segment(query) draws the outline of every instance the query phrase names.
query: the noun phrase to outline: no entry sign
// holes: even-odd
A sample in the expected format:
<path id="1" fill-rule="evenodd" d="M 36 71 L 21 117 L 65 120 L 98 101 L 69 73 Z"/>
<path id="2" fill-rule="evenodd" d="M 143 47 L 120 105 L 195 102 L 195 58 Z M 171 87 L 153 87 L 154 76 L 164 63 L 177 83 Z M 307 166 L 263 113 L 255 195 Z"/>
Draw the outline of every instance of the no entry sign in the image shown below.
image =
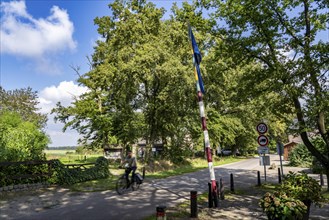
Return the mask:
<path id="1" fill-rule="evenodd" d="M 262 146 L 267 146 L 269 142 L 268 138 L 266 137 L 268 136 L 263 135 L 259 135 L 257 140 L 259 145 Z"/>
<path id="2" fill-rule="evenodd" d="M 259 123 L 256 128 L 258 133 L 261 134 L 265 134 L 267 132 L 268 128 L 266 124 L 264 123 Z"/>

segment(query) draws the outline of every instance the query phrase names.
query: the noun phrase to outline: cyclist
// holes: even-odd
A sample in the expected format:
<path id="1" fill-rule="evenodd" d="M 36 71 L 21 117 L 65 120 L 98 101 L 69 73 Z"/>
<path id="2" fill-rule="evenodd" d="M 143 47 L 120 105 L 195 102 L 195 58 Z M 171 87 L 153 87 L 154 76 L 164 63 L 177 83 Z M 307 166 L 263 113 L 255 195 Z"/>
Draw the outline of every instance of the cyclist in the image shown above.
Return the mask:
<path id="1" fill-rule="evenodd" d="M 129 182 L 128 183 L 128 188 L 130 184 L 131 183 L 133 183 L 134 179 L 135 172 L 137 168 L 137 162 L 135 157 L 133 156 L 132 155 L 132 151 L 128 151 L 127 154 L 126 158 L 123 160 L 121 164 L 126 164 L 128 165 L 128 169 L 126 169 L 126 173 L 127 181 L 128 181 L 129 181 L 129 177 L 130 172 L 132 172 L 131 180 L 129 184 Z"/>

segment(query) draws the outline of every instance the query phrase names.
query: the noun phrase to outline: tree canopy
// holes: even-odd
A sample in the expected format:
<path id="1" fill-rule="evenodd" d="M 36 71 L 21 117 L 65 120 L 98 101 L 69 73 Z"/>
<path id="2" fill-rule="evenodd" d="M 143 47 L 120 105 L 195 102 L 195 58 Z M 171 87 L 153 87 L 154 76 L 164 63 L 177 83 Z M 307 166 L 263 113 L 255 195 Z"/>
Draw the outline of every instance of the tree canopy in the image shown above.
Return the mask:
<path id="1" fill-rule="evenodd" d="M 49 144 L 50 140 L 43 130 L 47 120 L 47 115 L 38 112 L 38 98 L 37 93 L 30 88 L 23 89 L 9 90 L 7 91 L 0 87 L 0 161 L 13 161 L 36 160 L 45 159 L 44 156 L 43 151 L 47 146 Z"/>
<path id="2" fill-rule="evenodd" d="M 317 130 L 328 146 L 328 79 L 328 42 L 318 41 L 316 36 L 327 28 L 328 15 L 324 9 L 329 3 L 320 1 L 263 1 L 259 0 L 251 1 L 228 0 L 224 1 L 196 1 L 191 4 L 183 2 L 181 7 L 173 4 L 169 18 L 165 16 L 165 10 L 144 0 L 117 1 L 108 5 L 112 16 L 98 17 L 94 20 L 102 39 L 98 40 L 90 60 L 92 69 L 78 78 L 79 83 L 89 88 L 88 92 L 77 98 L 72 106 L 64 107 L 59 103 L 53 111 L 56 115 L 56 119 L 65 123 L 64 130 L 69 127 L 75 129 L 83 135 L 82 142 L 97 147 L 103 147 L 111 142 L 122 144 L 136 143 L 140 139 L 145 139 L 149 145 L 157 141 L 162 141 L 169 150 L 183 152 L 202 148 L 201 128 L 195 92 L 195 83 L 190 45 L 187 33 L 188 22 L 192 27 L 203 57 L 201 66 L 206 92 L 204 97 L 210 138 L 213 146 L 221 145 L 235 149 L 255 149 L 257 135 L 255 127 L 259 121 L 266 120 L 270 127 L 270 137 L 276 141 L 285 141 L 288 129 L 292 129 L 301 134 L 309 149 L 326 166 L 329 155 L 321 155 L 308 140 L 306 132 Z M 298 125 L 291 125 L 294 113 L 298 120 Z"/>
<path id="3" fill-rule="evenodd" d="M 241 88 L 241 93 L 251 97 L 256 97 L 264 93 L 274 92 L 277 96 L 276 100 L 277 108 L 270 111 L 280 113 L 293 112 L 298 121 L 292 128 L 301 135 L 304 143 L 308 149 L 321 163 L 329 173 L 329 116 L 328 112 L 329 106 L 329 92 L 328 85 L 329 43 L 318 39 L 319 34 L 328 30 L 327 26 L 329 18 L 328 13 L 325 9 L 329 6 L 327 1 L 298 0 L 294 1 L 277 0 L 267 1 L 258 0 L 252 1 L 229 0 L 225 1 L 211 1 L 215 11 L 212 16 L 217 19 L 218 23 L 217 35 L 223 39 L 236 63 L 242 63 L 257 62 L 262 66 L 261 71 L 251 71 L 244 75 L 244 84 Z M 326 144 L 326 153 L 321 153 L 310 141 L 307 132 L 316 132 Z"/>

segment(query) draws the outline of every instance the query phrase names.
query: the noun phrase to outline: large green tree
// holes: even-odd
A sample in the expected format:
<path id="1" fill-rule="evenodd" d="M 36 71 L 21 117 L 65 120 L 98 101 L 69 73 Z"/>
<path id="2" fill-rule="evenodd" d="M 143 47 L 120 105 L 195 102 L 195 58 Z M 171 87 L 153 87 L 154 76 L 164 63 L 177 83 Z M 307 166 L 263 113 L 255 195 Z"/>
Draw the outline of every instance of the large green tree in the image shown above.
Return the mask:
<path id="1" fill-rule="evenodd" d="M 38 128 L 36 124 L 25 120 L 23 118 L 19 113 L 11 111 L 0 111 L 0 161 L 15 161 L 34 160 L 38 160 L 45 159 L 43 151 L 47 146 L 50 141 L 48 136 L 42 131 Z"/>
<path id="2" fill-rule="evenodd" d="M 38 107 L 39 102 L 37 92 L 32 90 L 30 87 L 21 89 L 9 90 L 7 91 L 0 86 L 0 111 L 6 111 L 17 112 L 24 119 L 22 120 L 28 121 L 35 124 L 40 128 L 44 128 L 46 124 L 47 120 L 47 115 L 38 112 L 39 108 Z"/>
<path id="3" fill-rule="evenodd" d="M 37 92 L 33 91 L 32 88 L 9 90 L 7 91 L 0 87 L 0 161 L 19 161 L 28 160 L 45 159 L 42 152 L 47 146 L 50 140 L 43 130 L 47 121 L 47 115 L 38 112 L 39 108 L 36 106 L 39 104 L 38 99 Z"/>
<path id="4" fill-rule="evenodd" d="M 75 129 L 84 136 L 83 141 L 99 147 L 106 145 L 113 139 L 124 145 L 134 142 L 139 138 L 143 138 L 150 144 L 159 141 L 165 143 L 172 155 L 183 155 L 185 150 L 196 149 L 196 145 L 202 150 L 202 134 L 197 104 L 192 59 L 187 33 L 188 22 L 193 28 L 204 59 L 201 66 L 207 90 L 205 100 L 209 132 L 213 146 L 220 144 L 234 148 L 253 148 L 256 136 L 255 125 L 259 120 L 257 112 L 262 112 L 263 116 L 269 116 L 271 112 L 260 111 L 261 107 L 255 108 L 255 101 L 250 103 L 242 103 L 237 92 L 243 79 L 244 73 L 252 69 L 260 70 L 261 65 L 254 62 L 245 67 L 241 64 L 237 69 L 230 54 L 217 53 L 217 49 L 222 47 L 223 43 L 213 34 L 214 20 L 203 17 L 202 9 L 199 4 L 189 4 L 184 2 L 181 9 L 174 3 L 170 19 L 163 20 L 164 10 L 156 8 L 154 4 L 141 1 L 115 1 L 109 5 L 112 15 L 94 19 L 99 33 L 104 39 L 98 41 L 91 59 L 91 70 L 87 73 L 80 75 L 78 82 L 82 85 L 88 87 L 89 91 L 81 96 L 69 107 L 64 107 L 59 103 L 57 107 L 53 112 L 57 114 L 56 119 L 65 123 L 64 129 L 69 127 Z"/>
<path id="5" fill-rule="evenodd" d="M 77 99 L 72 106 L 65 108 L 59 104 L 53 112 L 57 114 L 56 119 L 66 123 L 64 128 L 71 127 L 78 130 L 84 137 L 85 143 L 93 139 L 98 146 L 108 143 L 108 137 L 115 136 L 121 144 L 126 144 L 136 142 L 138 138 L 143 138 L 151 144 L 157 141 L 162 141 L 167 145 L 178 146 L 183 143 L 191 125 L 191 117 L 198 114 L 192 114 L 195 110 L 190 106 L 194 104 L 194 81 L 191 75 L 190 57 L 185 23 L 173 21 L 161 21 L 165 10 L 156 8 L 154 4 L 134 0 L 132 1 L 115 1 L 109 5 L 112 15 L 94 19 L 99 33 L 104 39 L 98 41 L 91 59 L 92 70 L 80 76 L 77 82 L 89 88 L 88 92 Z"/>
<path id="6" fill-rule="evenodd" d="M 281 103 L 275 111 L 289 112 L 292 106 L 298 122 L 295 126 L 309 151 L 318 159 L 329 175 L 329 134 L 328 129 L 329 117 L 328 66 L 329 42 L 318 38 L 321 33 L 328 32 L 328 25 L 329 16 L 326 10 L 329 6 L 327 1 L 299 0 L 290 1 L 284 0 L 273 0 L 269 1 L 257 0 L 250 1 L 232 0 L 225 1 L 210 1 L 215 8 L 214 17 L 218 18 L 218 37 L 222 38 L 229 47 L 232 55 L 236 63 L 248 63 L 254 60 L 263 66 L 262 71 L 252 71 L 245 75 L 245 84 L 241 91 L 245 94 L 256 96 L 268 92 L 275 92 L 280 96 L 277 103 Z M 322 138 L 326 145 L 326 153 L 319 152 L 310 141 L 307 132 L 317 132 Z"/>

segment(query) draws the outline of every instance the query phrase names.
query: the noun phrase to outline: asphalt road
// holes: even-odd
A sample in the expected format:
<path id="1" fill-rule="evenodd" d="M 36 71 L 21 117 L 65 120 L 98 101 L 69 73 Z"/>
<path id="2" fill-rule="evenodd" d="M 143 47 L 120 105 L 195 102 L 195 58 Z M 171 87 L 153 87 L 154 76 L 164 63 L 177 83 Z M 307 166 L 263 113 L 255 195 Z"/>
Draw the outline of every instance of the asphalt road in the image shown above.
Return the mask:
<path id="1" fill-rule="evenodd" d="M 15 219 L 42 220 L 76 220 L 87 219 L 100 220 L 104 219 L 111 220 L 138 220 L 154 214 L 157 206 L 162 205 L 169 207 L 174 206 L 184 201 L 189 199 L 190 191 L 195 190 L 201 193 L 206 191 L 208 186 L 209 176 L 208 168 L 196 172 L 164 179 L 154 180 L 146 180 L 138 191 L 134 191 L 120 196 L 114 191 L 110 191 L 87 193 L 79 193 L 75 196 L 69 196 L 65 197 L 59 206 L 53 207 L 35 214 L 23 216 Z M 215 167 L 215 173 L 217 181 L 222 177 L 225 187 L 229 187 L 229 179 L 232 172 L 234 176 L 235 188 L 242 188 L 257 184 L 257 170 L 261 170 L 263 182 L 264 180 L 263 168 L 259 164 L 259 158 L 253 158 L 247 160 L 231 164 Z M 277 170 L 270 172 L 268 170 L 268 181 L 276 181 Z M 278 164 L 278 158 L 272 156 L 271 160 Z"/>

